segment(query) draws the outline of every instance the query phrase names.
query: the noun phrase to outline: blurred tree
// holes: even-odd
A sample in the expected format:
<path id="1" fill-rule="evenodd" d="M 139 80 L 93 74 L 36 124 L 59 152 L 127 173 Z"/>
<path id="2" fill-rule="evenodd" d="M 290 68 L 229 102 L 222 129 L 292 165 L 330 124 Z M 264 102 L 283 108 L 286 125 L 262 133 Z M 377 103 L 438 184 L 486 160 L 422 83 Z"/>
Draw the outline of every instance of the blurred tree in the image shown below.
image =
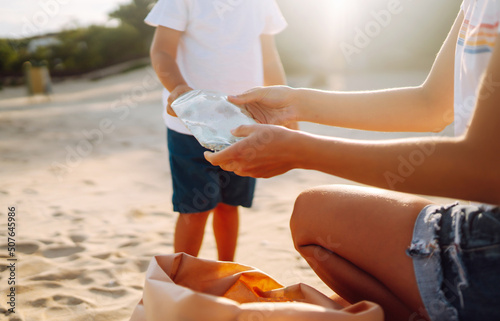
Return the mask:
<path id="1" fill-rule="evenodd" d="M 87 28 L 82 28 L 63 32 L 58 36 L 62 44 L 52 47 L 52 55 L 51 66 L 59 65 L 55 74 L 76 73 L 81 73 L 115 64 L 147 55 L 147 51 L 145 51 L 139 46 L 135 45 L 134 40 L 139 38 L 140 34 L 134 27 L 126 24 L 113 28 L 95 25 Z"/>
<path id="2" fill-rule="evenodd" d="M 153 36 L 154 29 L 144 23 L 144 20 L 147 15 L 156 1 L 154 0 L 132 0 L 132 2 L 128 4 L 120 5 L 118 9 L 110 13 L 109 16 L 120 20 L 122 24 L 127 24 L 133 27 L 138 31 L 139 35 L 137 39 L 139 44 L 144 48 L 147 48 L 148 50 Z"/>
<path id="3" fill-rule="evenodd" d="M 26 49 L 27 45 L 27 41 L 24 39 L 19 40 L 17 39 L 0 39 L 0 89 L 4 86 L 17 85 L 22 84 L 22 64 L 27 60 L 29 55 Z"/>
<path id="4" fill-rule="evenodd" d="M 0 72 L 4 72 L 12 69 L 12 65 L 14 63 L 18 56 L 17 52 L 14 49 L 9 41 L 5 39 L 0 39 Z"/>

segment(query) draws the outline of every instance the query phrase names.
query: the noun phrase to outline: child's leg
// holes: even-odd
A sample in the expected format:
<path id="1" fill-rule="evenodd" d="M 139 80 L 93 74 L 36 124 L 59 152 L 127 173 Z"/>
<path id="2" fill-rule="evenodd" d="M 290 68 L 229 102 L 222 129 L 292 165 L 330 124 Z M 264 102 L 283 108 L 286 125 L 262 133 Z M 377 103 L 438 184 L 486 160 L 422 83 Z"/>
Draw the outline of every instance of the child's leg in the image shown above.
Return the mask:
<path id="1" fill-rule="evenodd" d="M 223 203 L 219 203 L 214 211 L 213 224 L 213 228 L 218 250 L 218 258 L 222 261 L 233 261 L 234 259 L 235 251 L 237 243 L 239 223 L 239 214 L 237 206 L 231 206 Z"/>
<path id="2" fill-rule="evenodd" d="M 174 252 L 176 253 L 183 252 L 193 256 L 198 256 L 198 255 L 203 239 L 206 222 L 210 211 L 193 214 L 179 214 L 175 229 L 174 242 Z"/>
<path id="3" fill-rule="evenodd" d="M 420 197 L 376 189 L 351 186 L 323 186 L 304 192 L 298 197 L 291 220 L 291 230 L 296 248 L 325 283 L 340 295 L 352 303 L 362 300 L 368 300 L 378 303 L 383 307 L 387 320 L 408 320 L 411 315 L 418 318 L 418 314 L 425 315 L 414 273 L 412 261 L 405 252 L 411 242 L 415 220 L 420 211 L 431 202 Z"/>

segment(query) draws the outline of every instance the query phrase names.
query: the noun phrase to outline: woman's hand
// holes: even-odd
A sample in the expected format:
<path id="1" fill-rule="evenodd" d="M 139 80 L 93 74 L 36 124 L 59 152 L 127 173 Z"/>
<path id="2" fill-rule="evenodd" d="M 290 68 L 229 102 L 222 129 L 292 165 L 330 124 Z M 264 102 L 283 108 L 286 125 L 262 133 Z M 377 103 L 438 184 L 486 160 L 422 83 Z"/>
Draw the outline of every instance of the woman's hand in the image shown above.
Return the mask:
<path id="1" fill-rule="evenodd" d="M 176 113 L 175 112 L 171 107 L 171 105 L 178 97 L 184 93 L 191 91 L 193 89 L 187 85 L 183 84 L 176 87 L 175 88 L 170 94 L 168 98 L 167 113 L 172 116 L 177 117 Z"/>
<path id="2" fill-rule="evenodd" d="M 292 169 L 297 167 L 300 148 L 297 139 L 302 133 L 279 126 L 258 124 L 256 125 L 242 125 L 231 132 L 236 137 L 247 137 L 222 151 L 215 153 L 205 152 L 205 158 L 215 166 L 219 166 L 225 170 L 234 172 L 241 176 L 262 177 L 267 178 L 282 174 Z"/>
<path id="3" fill-rule="evenodd" d="M 229 96 L 228 100 L 233 103 L 240 106 L 248 111 L 257 122 L 264 124 L 283 125 L 287 125 L 298 121 L 298 113 L 296 101 L 296 97 L 294 96 L 295 90 L 286 86 L 272 86 L 270 87 L 258 87 L 236 96 Z"/>

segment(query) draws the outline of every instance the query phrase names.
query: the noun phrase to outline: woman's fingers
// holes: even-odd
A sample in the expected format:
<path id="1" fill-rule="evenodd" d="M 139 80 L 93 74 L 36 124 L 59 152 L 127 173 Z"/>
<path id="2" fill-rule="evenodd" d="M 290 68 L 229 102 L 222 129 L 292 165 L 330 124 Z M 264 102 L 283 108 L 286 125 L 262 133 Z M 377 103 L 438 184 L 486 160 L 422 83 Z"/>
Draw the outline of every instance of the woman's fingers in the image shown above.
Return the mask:
<path id="1" fill-rule="evenodd" d="M 227 171 L 237 171 L 240 167 L 245 165 L 245 161 L 247 160 L 248 156 L 246 152 L 247 148 L 247 139 L 242 140 L 231 146 L 221 151 L 215 153 L 211 152 L 205 152 L 204 155 L 207 160 L 214 166 L 219 166 Z M 232 130 L 231 132 L 234 136 L 239 137 L 246 137 L 250 135 L 257 130 L 259 127 L 264 125 L 242 125 Z"/>
<path id="2" fill-rule="evenodd" d="M 233 103 L 238 105 L 242 105 L 253 102 L 258 101 L 263 97 L 263 92 L 267 89 L 264 87 L 256 87 L 244 93 L 238 95 L 232 96 L 228 96 L 228 100 Z"/>
<path id="3" fill-rule="evenodd" d="M 293 160 L 289 158 L 290 150 L 289 143 L 294 140 L 290 135 L 295 135 L 297 132 L 289 130 L 283 127 L 271 125 L 256 124 L 240 126 L 233 131 L 233 135 L 245 138 L 222 151 L 214 153 L 208 152 L 205 153 L 205 158 L 212 164 L 220 167 L 227 171 L 231 171 L 241 176 L 262 177 L 270 177 L 281 174 L 289 170 L 293 167 Z"/>
<path id="4" fill-rule="evenodd" d="M 231 129 L 231 134 L 236 137 L 246 137 L 256 130 L 256 126 L 259 126 L 257 125 L 242 125 L 238 127 L 232 130 Z"/>
<path id="5" fill-rule="evenodd" d="M 225 170 L 228 171 L 234 171 L 235 169 L 230 166 L 232 162 L 223 152 L 217 152 L 217 153 L 206 151 L 204 154 L 205 159 L 213 165 L 215 166 L 219 166 Z"/>
<path id="6" fill-rule="evenodd" d="M 238 164 L 233 159 L 233 154 L 226 151 L 217 152 L 213 152 L 206 151 L 204 154 L 205 159 L 213 165 L 215 166 L 219 166 L 226 171 L 235 172 L 238 170 Z"/>

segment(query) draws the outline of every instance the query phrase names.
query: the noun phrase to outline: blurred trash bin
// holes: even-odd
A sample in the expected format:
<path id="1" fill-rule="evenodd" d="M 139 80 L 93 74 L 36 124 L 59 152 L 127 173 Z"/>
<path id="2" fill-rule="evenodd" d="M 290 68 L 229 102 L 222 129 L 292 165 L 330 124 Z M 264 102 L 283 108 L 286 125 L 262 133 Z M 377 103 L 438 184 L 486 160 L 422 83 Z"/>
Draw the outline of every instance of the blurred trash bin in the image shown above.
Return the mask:
<path id="1" fill-rule="evenodd" d="M 52 93 L 52 85 L 49 71 L 46 62 L 36 63 L 32 63 L 28 61 L 23 64 L 23 68 L 28 92 L 29 95 L 43 94 L 48 95 Z"/>

